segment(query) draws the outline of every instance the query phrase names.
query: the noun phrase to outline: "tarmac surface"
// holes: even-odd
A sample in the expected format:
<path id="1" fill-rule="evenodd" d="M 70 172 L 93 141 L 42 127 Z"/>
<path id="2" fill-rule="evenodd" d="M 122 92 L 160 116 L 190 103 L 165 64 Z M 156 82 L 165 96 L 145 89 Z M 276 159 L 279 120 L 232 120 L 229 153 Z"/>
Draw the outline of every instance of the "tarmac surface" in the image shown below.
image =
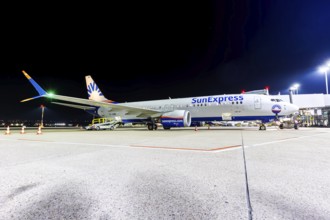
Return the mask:
<path id="1" fill-rule="evenodd" d="M 0 143 L 0 220 L 25 219 L 103 219 L 203 219 L 207 220 L 222 219 L 330 219 L 330 128 L 313 128 L 285 129 L 269 128 L 265 131 L 259 131 L 256 127 L 244 128 L 211 127 L 207 128 L 184 128 L 150 131 L 145 128 L 118 128 L 113 131 L 89 131 L 77 129 L 42 129 L 42 134 L 37 134 L 37 129 L 26 129 L 24 135 L 18 130 L 13 130 L 6 135 L 5 130 L 1 130 Z M 243 152 L 245 152 L 248 188 L 246 184 Z M 253 214 L 249 216 L 248 200 L 250 202 Z"/>

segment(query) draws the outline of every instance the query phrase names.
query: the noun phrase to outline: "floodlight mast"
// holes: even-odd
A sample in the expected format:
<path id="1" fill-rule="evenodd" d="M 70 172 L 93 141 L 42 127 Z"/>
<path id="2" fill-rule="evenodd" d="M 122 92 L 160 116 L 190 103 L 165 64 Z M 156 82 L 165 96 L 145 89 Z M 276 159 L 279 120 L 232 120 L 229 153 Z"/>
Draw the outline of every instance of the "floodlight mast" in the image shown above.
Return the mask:
<path id="1" fill-rule="evenodd" d="M 326 94 L 328 94 L 328 82 L 327 75 L 330 65 L 330 61 L 328 61 L 326 66 L 323 66 L 319 68 L 319 72 L 323 73 L 325 76 L 326 91 Z"/>

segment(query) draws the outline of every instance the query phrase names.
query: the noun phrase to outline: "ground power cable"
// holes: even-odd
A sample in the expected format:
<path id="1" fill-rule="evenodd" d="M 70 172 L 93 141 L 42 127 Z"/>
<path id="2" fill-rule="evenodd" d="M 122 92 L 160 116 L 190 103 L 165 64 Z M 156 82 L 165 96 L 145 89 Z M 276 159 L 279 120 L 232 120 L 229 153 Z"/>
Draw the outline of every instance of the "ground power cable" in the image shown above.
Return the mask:
<path id="1" fill-rule="evenodd" d="M 241 132 L 242 147 L 243 157 L 244 166 L 245 178 L 246 194 L 247 202 L 248 214 L 249 220 L 250 220 L 254 219 L 252 217 L 252 210 L 253 212 L 252 208 L 250 198 L 249 188 L 247 172 L 246 164 L 245 151 L 243 137 L 243 132 Z"/>

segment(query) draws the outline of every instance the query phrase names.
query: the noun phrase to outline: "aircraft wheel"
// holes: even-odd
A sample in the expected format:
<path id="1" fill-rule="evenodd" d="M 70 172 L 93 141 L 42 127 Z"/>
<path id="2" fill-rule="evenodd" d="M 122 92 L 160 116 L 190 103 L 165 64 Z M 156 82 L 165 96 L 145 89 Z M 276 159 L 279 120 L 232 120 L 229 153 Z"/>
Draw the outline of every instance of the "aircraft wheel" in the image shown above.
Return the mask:
<path id="1" fill-rule="evenodd" d="M 153 130 L 154 128 L 153 124 L 149 124 L 147 125 L 148 129 L 149 130 Z"/>
<path id="2" fill-rule="evenodd" d="M 283 123 L 282 122 L 279 126 L 280 129 L 283 129 L 284 127 Z"/>
<path id="3" fill-rule="evenodd" d="M 266 126 L 262 124 L 261 126 L 260 124 L 259 130 L 266 130 Z"/>
<path id="4" fill-rule="evenodd" d="M 158 127 L 155 123 L 153 126 L 154 131 L 155 129 L 156 131 Z"/>
<path id="5" fill-rule="evenodd" d="M 98 126 L 97 125 L 96 130 L 100 130 L 100 127 Z"/>

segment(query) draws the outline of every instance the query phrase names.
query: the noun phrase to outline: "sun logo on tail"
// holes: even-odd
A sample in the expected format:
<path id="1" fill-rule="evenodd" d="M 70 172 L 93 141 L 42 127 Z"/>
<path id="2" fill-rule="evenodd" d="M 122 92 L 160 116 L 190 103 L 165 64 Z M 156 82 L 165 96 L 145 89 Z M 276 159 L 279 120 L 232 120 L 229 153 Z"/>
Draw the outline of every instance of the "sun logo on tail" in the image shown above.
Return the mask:
<path id="1" fill-rule="evenodd" d="M 91 82 L 87 87 L 88 97 L 90 98 L 93 94 L 93 96 L 97 95 L 95 96 L 103 96 L 103 95 L 98 86 L 93 82 Z"/>

